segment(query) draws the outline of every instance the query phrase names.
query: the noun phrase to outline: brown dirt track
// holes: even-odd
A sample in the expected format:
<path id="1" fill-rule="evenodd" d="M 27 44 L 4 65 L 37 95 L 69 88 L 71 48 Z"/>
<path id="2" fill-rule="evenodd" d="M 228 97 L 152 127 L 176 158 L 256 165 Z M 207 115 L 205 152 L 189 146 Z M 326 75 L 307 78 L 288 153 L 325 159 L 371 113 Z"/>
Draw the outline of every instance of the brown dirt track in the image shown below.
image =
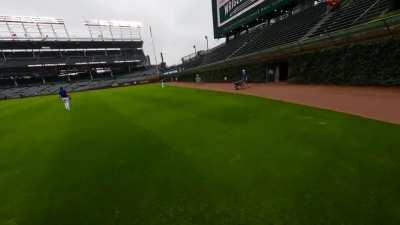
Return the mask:
<path id="1" fill-rule="evenodd" d="M 248 95 L 263 97 L 269 99 L 279 100 L 299 104 L 331 110 L 355 115 L 373 119 L 391 123 L 400 124 L 400 88 L 370 87 L 330 86 L 301 85 L 283 84 L 250 84 L 248 89 L 236 91 L 231 83 L 172 83 L 173 86 L 193 88 L 227 92 Z"/>

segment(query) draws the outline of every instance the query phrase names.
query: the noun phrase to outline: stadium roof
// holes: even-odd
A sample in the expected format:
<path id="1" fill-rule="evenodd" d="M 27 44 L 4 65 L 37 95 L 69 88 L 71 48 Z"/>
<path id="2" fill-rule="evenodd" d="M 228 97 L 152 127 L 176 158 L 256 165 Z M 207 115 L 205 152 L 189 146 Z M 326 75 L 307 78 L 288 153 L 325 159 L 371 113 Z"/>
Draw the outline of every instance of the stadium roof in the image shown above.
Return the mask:
<path id="1" fill-rule="evenodd" d="M 114 20 L 87 20 L 86 22 L 85 20 L 85 25 L 99 26 L 103 26 L 120 27 L 124 27 L 139 28 L 143 28 L 143 24 L 141 22 L 133 21 Z"/>
<path id="2" fill-rule="evenodd" d="M 83 23 L 88 28 L 88 35 L 72 39 L 63 19 L 51 17 L 10 16 L 0 16 L 0 40 L 25 41 L 27 40 L 32 41 L 66 41 L 70 40 L 77 41 L 95 41 L 99 40 L 104 41 L 138 41 L 142 40 L 140 29 L 144 27 L 141 22 L 134 21 L 112 20 L 88 20 Z"/>
<path id="3" fill-rule="evenodd" d="M 0 16 L 0 22 L 13 22 L 32 23 L 40 23 L 59 24 L 64 24 L 64 21 L 65 20 L 52 17 L 38 17 L 20 16 Z"/>

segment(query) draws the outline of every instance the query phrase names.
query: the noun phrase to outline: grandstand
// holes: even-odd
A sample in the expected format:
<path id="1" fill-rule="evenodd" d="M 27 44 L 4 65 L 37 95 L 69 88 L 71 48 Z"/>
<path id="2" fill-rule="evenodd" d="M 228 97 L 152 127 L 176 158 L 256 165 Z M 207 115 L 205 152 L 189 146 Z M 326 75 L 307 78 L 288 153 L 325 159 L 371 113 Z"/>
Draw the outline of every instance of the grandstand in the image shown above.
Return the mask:
<path id="1" fill-rule="evenodd" d="M 70 90 L 80 90 L 82 85 L 86 88 L 95 88 L 112 83 L 122 75 L 127 74 L 133 74 L 137 71 L 145 71 L 148 66 L 143 50 L 143 41 L 140 34 L 141 24 L 137 22 L 93 20 L 84 22 L 91 37 L 72 38 L 63 20 L 52 18 L 43 18 L 4 16 L 0 18 L 0 98 L 45 94 L 54 92 L 53 84 L 68 86 Z M 86 82 L 93 82 L 89 85 L 84 85 Z M 68 85 L 68 83 L 79 83 L 75 85 Z M 115 82 L 120 83 L 125 80 Z"/>
<path id="2" fill-rule="evenodd" d="M 226 42 L 208 51 L 199 51 L 196 55 L 182 58 L 179 75 L 181 80 L 193 80 L 196 74 L 202 74 L 204 80 L 222 81 L 228 72 L 228 77 L 236 77 L 232 73 L 240 73 L 240 66 L 248 68 L 257 67 L 252 74 L 256 73 L 257 78 L 252 80 L 274 81 L 276 78 L 265 78 L 266 71 L 273 69 L 278 75 L 273 75 L 279 80 L 289 79 L 291 69 L 290 58 L 300 54 L 338 47 L 345 45 L 390 37 L 394 35 L 393 27 L 397 27 L 398 21 L 396 16 L 373 23 L 371 21 L 377 20 L 393 9 L 394 5 L 392 0 L 353 0 L 341 1 L 339 7 L 330 8 L 325 1 L 312 1 L 308 0 L 294 1 L 269 1 L 247 14 L 245 13 L 225 25 L 219 26 L 221 15 L 216 15 L 217 2 L 214 3 L 214 28 L 216 38 L 225 37 Z M 217 73 L 226 73 L 216 78 Z M 339 34 L 345 34 L 344 36 L 339 38 Z"/>
<path id="3" fill-rule="evenodd" d="M 130 74 L 120 75 L 116 77 L 108 78 L 102 77 L 96 78 L 92 80 L 88 79 L 82 79 L 72 82 L 65 82 L 61 81 L 53 82 L 49 82 L 45 84 L 32 84 L 20 85 L 16 87 L 0 87 L 0 100 L 8 99 L 21 98 L 35 96 L 49 95 L 53 94 L 57 94 L 60 87 L 64 87 L 68 92 L 77 92 L 90 90 L 101 89 L 142 84 L 158 80 L 157 71 L 156 67 L 149 67 L 145 70 L 139 71 Z"/>

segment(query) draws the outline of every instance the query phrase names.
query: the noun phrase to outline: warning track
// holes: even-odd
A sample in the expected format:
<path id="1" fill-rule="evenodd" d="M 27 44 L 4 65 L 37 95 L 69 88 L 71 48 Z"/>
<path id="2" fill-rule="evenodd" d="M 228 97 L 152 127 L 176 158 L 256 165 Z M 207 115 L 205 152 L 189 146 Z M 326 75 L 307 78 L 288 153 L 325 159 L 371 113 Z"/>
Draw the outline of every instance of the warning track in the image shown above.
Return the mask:
<path id="1" fill-rule="evenodd" d="M 335 86 L 311 85 L 297 85 L 281 83 L 282 84 L 250 84 L 248 89 L 236 91 L 231 83 L 173 83 L 174 86 L 219 91 L 256 96 L 299 104 L 331 110 L 355 115 L 391 123 L 400 124 L 400 88 L 374 87 Z"/>

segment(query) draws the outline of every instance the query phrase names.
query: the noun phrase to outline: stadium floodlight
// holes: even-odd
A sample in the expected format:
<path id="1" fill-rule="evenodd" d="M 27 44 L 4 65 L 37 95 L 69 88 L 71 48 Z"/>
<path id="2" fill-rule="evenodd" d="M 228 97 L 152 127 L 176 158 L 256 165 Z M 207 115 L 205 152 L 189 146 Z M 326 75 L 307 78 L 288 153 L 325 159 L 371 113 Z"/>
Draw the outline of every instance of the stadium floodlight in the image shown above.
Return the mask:
<path id="1" fill-rule="evenodd" d="M 111 40 L 115 41 L 134 40 L 141 40 L 141 29 L 143 26 L 141 22 L 133 21 L 111 20 L 87 20 L 84 24 L 87 28 L 92 39 L 93 40 L 99 39 L 102 40 Z"/>
<path id="2" fill-rule="evenodd" d="M 27 40 L 25 39 L 31 40 L 40 39 L 38 40 L 56 39 L 54 40 L 63 39 L 70 39 L 69 31 L 68 32 L 63 19 L 61 19 L 50 17 L 39 17 L 17 16 L 0 16 L 0 38 L 5 39 L 9 39 L 16 40 L 20 39 Z"/>

